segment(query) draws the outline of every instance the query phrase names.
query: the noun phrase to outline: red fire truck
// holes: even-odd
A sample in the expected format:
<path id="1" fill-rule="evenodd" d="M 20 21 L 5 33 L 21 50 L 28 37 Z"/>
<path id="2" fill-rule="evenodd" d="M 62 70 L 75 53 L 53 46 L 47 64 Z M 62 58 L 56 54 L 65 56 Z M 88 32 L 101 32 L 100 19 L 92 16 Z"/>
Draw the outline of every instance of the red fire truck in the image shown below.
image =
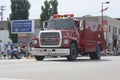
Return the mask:
<path id="1" fill-rule="evenodd" d="M 45 30 L 39 32 L 39 36 L 34 36 L 33 40 L 34 44 L 34 47 L 32 49 L 32 53 L 34 56 L 36 60 L 42 60 L 46 57 L 44 56 L 55 56 L 66 57 L 69 61 L 73 61 L 77 59 L 78 54 L 85 55 L 89 55 L 90 57 L 90 59 L 94 59 L 99 60 L 101 57 L 101 51 L 105 50 L 106 47 L 105 42 L 104 36 L 103 29 L 100 24 L 93 22 L 85 20 L 77 19 L 75 18 L 73 14 L 66 14 L 64 15 L 55 15 L 47 21 L 47 26 Z"/>

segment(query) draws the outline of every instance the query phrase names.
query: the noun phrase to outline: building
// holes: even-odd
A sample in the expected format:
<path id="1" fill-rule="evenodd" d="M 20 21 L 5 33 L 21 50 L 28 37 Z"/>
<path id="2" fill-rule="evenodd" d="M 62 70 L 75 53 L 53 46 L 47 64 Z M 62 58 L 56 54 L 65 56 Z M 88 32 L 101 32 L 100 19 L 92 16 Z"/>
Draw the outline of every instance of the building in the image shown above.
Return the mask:
<path id="1" fill-rule="evenodd" d="M 0 21 L 0 30 L 8 30 L 8 21 Z"/>

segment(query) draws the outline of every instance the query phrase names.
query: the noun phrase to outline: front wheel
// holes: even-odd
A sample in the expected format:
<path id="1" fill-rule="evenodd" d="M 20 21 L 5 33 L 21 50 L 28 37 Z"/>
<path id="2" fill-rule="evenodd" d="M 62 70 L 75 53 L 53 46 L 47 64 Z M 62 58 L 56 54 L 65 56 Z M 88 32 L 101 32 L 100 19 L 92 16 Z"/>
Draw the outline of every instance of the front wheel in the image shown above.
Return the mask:
<path id="1" fill-rule="evenodd" d="M 78 55 L 77 48 L 76 44 L 72 43 L 70 47 L 70 54 L 71 55 L 67 56 L 67 58 L 69 61 L 73 61 L 76 60 L 76 59 Z"/>
<path id="2" fill-rule="evenodd" d="M 42 61 L 45 57 L 46 56 L 34 56 L 37 61 Z"/>

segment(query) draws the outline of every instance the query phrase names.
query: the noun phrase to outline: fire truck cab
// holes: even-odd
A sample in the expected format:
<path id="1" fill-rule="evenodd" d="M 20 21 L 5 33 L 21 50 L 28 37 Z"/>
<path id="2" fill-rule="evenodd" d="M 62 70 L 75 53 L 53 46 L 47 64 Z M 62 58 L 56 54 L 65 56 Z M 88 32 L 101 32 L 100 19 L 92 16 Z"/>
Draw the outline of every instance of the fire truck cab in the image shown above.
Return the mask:
<path id="1" fill-rule="evenodd" d="M 104 36 L 103 29 L 100 24 L 93 22 L 85 20 L 76 19 L 73 14 L 67 14 L 63 15 L 55 15 L 50 19 L 47 21 L 47 25 L 45 30 L 39 32 L 39 35 L 33 38 L 34 46 L 32 49 L 32 55 L 34 55 L 35 59 L 38 60 L 42 60 L 46 57 L 44 56 L 55 56 L 66 57 L 69 61 L 73 61 L 77 59 L 78 54 L 85 55 L 89 55 L 90 57 L 90 59 L 97 59 L 97 60 L 101 58 L 101 51 L 106 49 L 104 48 L 106 48 Z"/>

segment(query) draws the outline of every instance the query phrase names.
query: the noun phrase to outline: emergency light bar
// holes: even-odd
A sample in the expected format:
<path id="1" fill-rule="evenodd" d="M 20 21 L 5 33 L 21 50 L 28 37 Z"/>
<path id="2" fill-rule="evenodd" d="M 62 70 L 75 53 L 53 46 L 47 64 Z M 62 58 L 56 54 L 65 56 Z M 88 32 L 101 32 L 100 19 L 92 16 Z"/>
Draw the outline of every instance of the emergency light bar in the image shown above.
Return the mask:
<path id="1" fill-rule="evenodd" d="M 65 14 L 64 17 L 74 17 L 74 14 Z"/>
<path id="2" fill-rule="evenodd" d="M 54 13 L 53 18 L 61 18 L 70 17 L 74 17 L 74 14 L 67 14 L 63 15 L 55 14 Z"/>

